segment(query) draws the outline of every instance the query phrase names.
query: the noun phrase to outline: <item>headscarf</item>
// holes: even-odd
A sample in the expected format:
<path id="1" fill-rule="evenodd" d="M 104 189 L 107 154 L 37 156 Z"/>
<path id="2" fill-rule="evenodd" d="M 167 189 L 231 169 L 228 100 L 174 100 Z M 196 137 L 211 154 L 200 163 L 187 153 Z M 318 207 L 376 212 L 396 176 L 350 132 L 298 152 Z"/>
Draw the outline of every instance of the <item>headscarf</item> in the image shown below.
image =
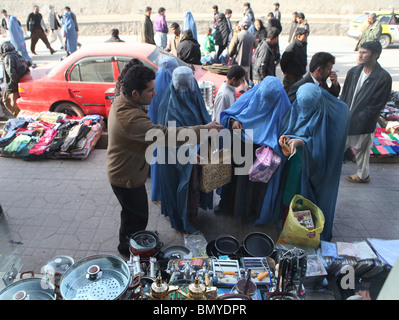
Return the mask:
<path id="1" fill-rule="evenodd" d="M 303 140 L 301 195 L 316 204 L 323 212 L 325 219 L 324 230 L 321 235 L 323 240 L 330 241 L 332 237 L 332 230 L 341 171 L 348 130 L 349 116 L 349 109 L 347 105 L 323 89 L 312 83 L 307 83 L 298 88 L 296 98 L 290 111 L 286 116 L 281 134 L 294 138 L 298 138 Z"/>
<path id="2" fill-rule="evenodd" d="M 65 12 L 62 18 L 62 23 L 66 40 L 66 49 L 69 54 L 74 53 L 77 49 L 77 34 L 75 26 L 75 24 L 70 13 L 69 12 Z"/>
<path id="3" fill-rule="evenodd" d="M 156 72 L 155 83 L 155 90 L 156 94 L 151 103 L 148 107 L 148 115 L 153 123 L 156 124 L 158 123 L 158 109 L 161 101 L 164 94 L 167 90 L 172 80 L 172 74 L 174 69 L 178 67 L 177 59 L 173 57 L 167 57 L 158 64 L 158 71 Z M 160 176 L 158 168 L 158 163 L 155 162 L 151 164 L 150 171 L 151 169 L 151 201 L 161 201 L 161 191 Z M 155 149 L 153 154 L 155 159 L 157 155 L 157 149 Z"/>
<path id="4" fill-rule="evenodd" d="M 267 145 L 281 157 L 282 154 L 278 145 L 279 136 L 284 118 L 291 106 L 289 99 L 280 80 L 276 77 L 268 76 L 259 84 L 239 97 L 235 103 L 228 109 L 221 113 L 221 123 L 224 127 L 229 128 L 231 118 L 237 120 L 242 124 L 242 139 L 245 143 L 245 135 L 250 138 L 253 144 L 263 146 Z M 279 188 L 279 184 L 281 169 L 281 164 L 275 172 L 269 181 L 267 191 L 264 199 L 262 208 L 258 218 L 255 222 L 255 225 L 259 225 L 268 224 L 274 216 L 274 212 Z M 249 129 L 253 130 L 250 133 Z"/>
<path id="5" fill-rule="evenodd" d="M 173 71 L 172 78 L 172 82 L 163 97 L 159 107 L 158 116 L 158 123 L 167 126 L 169 121 L 176 121 L 176 127 L 202 125 L 209 123 L 211 119 L 207 111 L 198 85 L 194 77 L 193 71 L 187 67 L 178 67 Z M 165 160 L 167 164 L 159 165 L 159 170 L 161 178 L 161 189 L 162 193 L 161 210 L 164 215 L 169 217 L 172 227 L 177 230 L 184 230 L 192 233 L 196 231 L 189 221 L 188 203 L 189 193 L 189 184 L 193 169 L 193 163 L 181 164 L 176 160 L 176 164 L 168 163 L 168 159 Z M 194 144 L 188 151 L 191 155 L 198 152 L 198 146 Z M 178 153 L 178 148 L 169 147 L 165 149 Z M 167 159 L 169 153 L 165 152 Z M 213 205 L 207 203 L 206 205 Z"/>
<path id="6" fill-rule="evenodd" d="M 25 39 L 22 28 L 21 27 L 16 17 L 14 16 L 10 16 L 9 25 L 9 30 L 10 40 L 16 50 L 20 52 L 24 59 L 32 63 L 32 61 L 28 54 L 26 47 Z"/>
<path id="7" fill-rule="evenodd" d="M 191 12 L 192 11 L 187 11 L 185 14 L 184 22 L 182 31 L 191 30 L 193 35 L 193 37 L 195 40 L 199 40 L 197 38 L 197 29 L 195 21 Z"/>
<path id="8" fill-rule="evenodd" d="M 167 57 L 158 64 L 158 70 L 156 73 L 155 84 L 155 88 L 156 96 L 152 99 L 151 103 L 148 107 L 148 114 L 151 120 L 154 124 L 158 124 L 158 108 L 163 96 L 170 84 L 172 79 L 172 74 L 174 70 L 178 67 L 178 63 L 175 57 Z"/>

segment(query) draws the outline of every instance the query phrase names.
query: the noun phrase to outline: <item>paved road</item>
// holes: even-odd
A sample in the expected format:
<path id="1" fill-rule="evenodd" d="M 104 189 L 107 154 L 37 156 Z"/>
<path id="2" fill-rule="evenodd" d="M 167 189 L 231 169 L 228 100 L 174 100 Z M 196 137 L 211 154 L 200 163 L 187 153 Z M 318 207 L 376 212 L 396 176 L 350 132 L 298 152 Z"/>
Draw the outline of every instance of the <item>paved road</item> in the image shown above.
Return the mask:
<path id="1" fill-rule="evenodd" d="M 353 51 L 357 41 L 353 38 L 336 36 L 326 37 L 328 36 L 310 36 L 308 40 L 308 57 L 309 61 L 313 54 L 319 51 L 328 51 L 336 57 L 336 63 L 333 70 L 338 71 L 339 80 L 342 86 L 347 72 L 356 62 L 357 53 Z M 397 58 L 399 53 L 399 45 L 393 45 L 384 50 L 379 60 L 380 64 L 390 73 L 393 79 L 393 90 L 399 91 L 399 59 Z M 59 59 L 66 55 L 63 51 L 59 51 L 52 56 L 41 41 L 39 42 L 36 50 L 39 55 L 31 58 L 37 63 L 43 63 Z M 82 45 L 101 44 L 109 37 L 80 37 L 79 41 Z M 287 40 L 287 36 L 280 36 L 280 50 L 282 54 L 288 44 Z M 125 37 L 121 35 L 122 39 L 129 42 L 138 42 L 137 36 L 129 36 Z M 203 44 L 204 35 L 199 35 L 199 42 Z M 282 79 L 281 72 L 278 67 L 278 77 Z M 53 48 L 59 49 L 57 41 Z M 27 41 L 27 49 L 30 46 L 29 41 Z"/>

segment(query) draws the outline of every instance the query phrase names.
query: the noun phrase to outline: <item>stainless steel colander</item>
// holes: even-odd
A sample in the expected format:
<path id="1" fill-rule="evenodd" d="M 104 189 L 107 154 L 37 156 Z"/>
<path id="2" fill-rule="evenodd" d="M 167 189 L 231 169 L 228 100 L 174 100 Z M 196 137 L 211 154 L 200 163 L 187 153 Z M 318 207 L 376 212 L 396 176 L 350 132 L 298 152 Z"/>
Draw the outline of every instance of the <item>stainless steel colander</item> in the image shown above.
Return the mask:
<path id="1" fill-rule="evenodd" d="M 86 258 L 79 261 L 72 265 L 64 274 L 61 279 L 60 288 L 61 295 L 64 300 L 114 300 L 122 298 L 128 289 L 131 282 L 131 277 L 130 270 L 126 262 L 117 256 L 109 255 L 98 255 Z"/>

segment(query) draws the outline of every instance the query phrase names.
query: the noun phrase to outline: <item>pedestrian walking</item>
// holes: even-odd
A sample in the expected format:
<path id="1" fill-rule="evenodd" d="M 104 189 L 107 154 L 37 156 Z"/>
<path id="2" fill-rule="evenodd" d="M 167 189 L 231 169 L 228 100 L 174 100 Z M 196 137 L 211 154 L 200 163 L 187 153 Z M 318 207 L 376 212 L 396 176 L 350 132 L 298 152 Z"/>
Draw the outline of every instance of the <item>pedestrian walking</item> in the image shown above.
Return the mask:
<path id="1" fill-rule="evenodd" d="M 124 40 L 120 39 L 119 34 L 119 30 L 117 28 L 113 28 L 112 30 L 111 28 L 111 37 L 105 41 L 106 43 L 109 42 L 125 42 Z"/>
<path id="2" fill-rule="evenodd" d="M 280 4 L 277 2 L 276 1 L 273 5 L 274 7 L 274 11 L 273 13 L 275 18 L 279 20 L 280 22 L 281 20 Z"/>
<path id="3" fill-rule="evenodd" d="M 40 10 L 38 5 L 33 6 L 33 11 L 28 16 L 26 24 L 27 29 L 31 34 L 31 52 L 36 55 L 35 48 L 37 43 L 39 39 L 43 41 L 46 46 L 50 51 L 51 54 L 54 54 L 56 51 L 51 46 L 49 42 L 45 33 L 47 30 L 45 23 L 41 14 L 39 11 Z"/>
<path id="4" fill-rule="evenodd" d="M 60 49 L 64 49 L 63 37 L 61 33 L 61 29 L 62 27 L 58 19 L 58 15 L 55 11 L 55 9 L 54 5 L 49 5 L 50 12 L 49 13 L 48 17 L 49 25 L 51 32 L 50 37 L 50 41 L 49 39 L 50 44 L 54 43 L 58 38 L 59 41 L 61 46 Z"/>
<path id="5" fill-rule="evenodd" d="M 14 47 L 16 51 L 18 51 L 22 56 L 25 60 L 29 62 L 29 66 L 35 66 L 32 60 L 27 51 L 26 46 L 24 34 L 19 22 L 15 16 L 9 16 L 9 32 L 10 40 Z"/>
<path id="6" fill-rule="evenodd" d="M 64 14 L 62 18 L 62 22 L 65 40 L 65 49 L 67 53 L 68 56 L 77 50 L 77 38 L 78 38 L 75 26 L 74 21 L 70 13 L 71 12 L 66 11 Z"/>
<path id="7" fill-rule="evenodd" d="M 218 47 L 217 56 L 218 59 L 222 53 L 227 47 L 229 43 L 229 38 L 230 32 L 229 28 L 225 14 L 221 13 L 219 15 L 219 20 L 214 32 L 213 36 L 214 36 L 215 43 Z"/>
<path id="8" fill-rule="evenodd" d="M 348 105 L 350 112 L 350 120 L 347 147 L 352 147 L 355 151 L 355 156 L 357 168 L 357 172 L 351 175 L 346 178 L 349 182 L 360 183 L 370 182 L 370 170 L 369 166 L 370 150 L 373 145 L 375 129 L 380 112 L 385 106 L 389 99 L 392 87 L 392 78 L 388 72 L 381 67 L 377 60 L 378 60 L 382 51 L 382 47 L 379 41 L 370 41 L 362 44 L 359 50 L 358 57 L 358 65 L 350 69 L 347 74 L 343 87 L 340 99 Z"/>
<path id="9" fill-rule="evenodd" d="M 295 38 L 294 35 L 297 28 L 298 22 L 297 20 L 298 12 L 297 13 L 296 11 L 292 13 L 292 18 L 290 26 L 289 36 L 288 37 L 288 41 L 289 43 L 293 42 Z"/>
<path id="10" fill-rule="evenodd" d="M 69 6 L 67 6 L 64 8 L 65 12 L 69 12 L 73 20 L 75 26 L 75 30 L 78 38 L 79 34 L 79 28 L 76 15 L 71 9 Z M 80 48 L 81 46 L 81 45 L 78 40 L 77 43 L 77 47 Z"/>

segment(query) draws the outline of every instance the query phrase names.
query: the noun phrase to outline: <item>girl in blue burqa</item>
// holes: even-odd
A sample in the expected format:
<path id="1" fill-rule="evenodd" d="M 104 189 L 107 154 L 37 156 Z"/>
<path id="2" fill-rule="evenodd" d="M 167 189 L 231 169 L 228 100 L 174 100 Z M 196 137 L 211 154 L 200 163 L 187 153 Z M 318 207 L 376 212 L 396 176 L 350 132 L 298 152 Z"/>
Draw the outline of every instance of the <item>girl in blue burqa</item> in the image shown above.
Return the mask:
<path id="1" fill-rule="evenodd" d="M 221 123 L 225 128 L 236 129 L 241 129 L 241 153 L 245 150 L 252 153 L 251 157 L 244 155 L 246 159 L 254 161 L 256 156 L 255 151 L 262 146 L 269 146 L 277 155 L 282 156 L 278 143 L 279 134 L 281 129 L 282 121 L 291 106 L 290 102 L 281 82 L 277 77 L 268 76 L 260 83 L 245 93 L 228 109 L 221 113 Z M 273 221 L 275 214 L 276 201 L 279 189 L 281 164 L 267 183 L 249 180 L 248 170 L 245 169 L 246 174 L 234 174 L 230 186 L 223 187 L 222 194 L 223 211 L 233 214 L 234 218 L 241 220 L 246 223 L 253 223 L 257 225 L 266 225 Z M 233 159 L 233 165 L 236 170 L 240 165 Z M 237 147 L 233 142 L 233 148 Z"/>
<path id="2" fill-rule="evenodd" d="M 158 65 L 158 71 L 156 72 L 155 85 L 155 90 L 156 94 L 151 103 L 148 107 L 148 115 L 154 124 L 158 124 L 158 111 L 160 103 L 172 80 L 172 74 L 174 70 L 178 67 L 178 63 L 175 57 L 165 57 Z M 160 178 L 158 170 L 158 164 L 156 161 L 157 151 L 155 148 L 153 161 L 150 168 L 151 172 L 151 189 L 150 196 L 151 200 L 159 204 L 161 201 L 161 193 Z"/>
<path id="3" fill-rule="evenodd" d="M 197 29 L 195 21 L 193 16 L 191 12 L 189 11 L 188 10 L 185 14 L 183 27 L 182 31 L 191 30 L 193 35 L 193 38 L 198 41 L 197 36 Z"/>
<path id="4" fill-rule="evenodd" d="M 32 60 L 28 54 L 26 47 L 25 39 L 22 28 L 21 27 L 19 23 L 19 22 L 15 16 L 10 16 L 9 27 L 10 41 L 18 52 L 22 55 L 22 57 L 32 65 L 33 64 Z"/>
<path id="5" fill-rule="evenodd" d="M 286 162 L 281 186 L 283 198 L 282 202 L 287 210 L 293 196 L 299 194 L 311 201 L 320 208 L 324 215 L 325 220 L 324 229 L 320 236 L 322 240 L 328 241 L 332 239 L 333 223 L 345 148 L 346 144 L 349 120 L 349 109 L 346 104 L 323 89 L 312 83 L 303 84 L 298 90 L 296 98 L 290 111 L 285 118 L 279 141 L 280 147 L 284 144 L 283 140 L 290 146 L 292 158 Z"/>
<path id="6" fill-rule="evenodd" d="M 68 56 L 77 50 L 77 34 L 74 21 L 73 21 L 72 17 L 69 12 L 65 12 L 62 17 L 62 22 L 64 33 L 64 35 L 66 39 L 66 44 L 65 48 L 67 52 Z"/>
<path id="7" fill-rule="evenodd" d="M 185 145 L 178 147 L 170 147 L 166 148 L 164 153 L 165 159 L 165 164 L 159 164 L 159 169 L 161 185 L 161 213 L 169 217 L 172 227 L 178 231 L 184 233 L 193 233 L 197 231 L 190 223 L 190 216 L 196 213 L 198 206 L 205 210 L 213 207 L 213 193 L 207 194 L 200 193 L 197 188 L 199 179 L 199 171 L 194 163 L 197 156 L 199 146 L 195 143 L 190 146 Z M 211 118 L 207 111 L 202 95 L 192 70 L 188 67 L 178 67 L 173 71 L 172 82 L 165 93 L 159 106 L 158 115 L 158 123 L 167 126 L 169 125 L 178 127 L 187 126 L 204 125 L 211 122 Z M 183 154 L 186 160 L 182 161 Z"/>

